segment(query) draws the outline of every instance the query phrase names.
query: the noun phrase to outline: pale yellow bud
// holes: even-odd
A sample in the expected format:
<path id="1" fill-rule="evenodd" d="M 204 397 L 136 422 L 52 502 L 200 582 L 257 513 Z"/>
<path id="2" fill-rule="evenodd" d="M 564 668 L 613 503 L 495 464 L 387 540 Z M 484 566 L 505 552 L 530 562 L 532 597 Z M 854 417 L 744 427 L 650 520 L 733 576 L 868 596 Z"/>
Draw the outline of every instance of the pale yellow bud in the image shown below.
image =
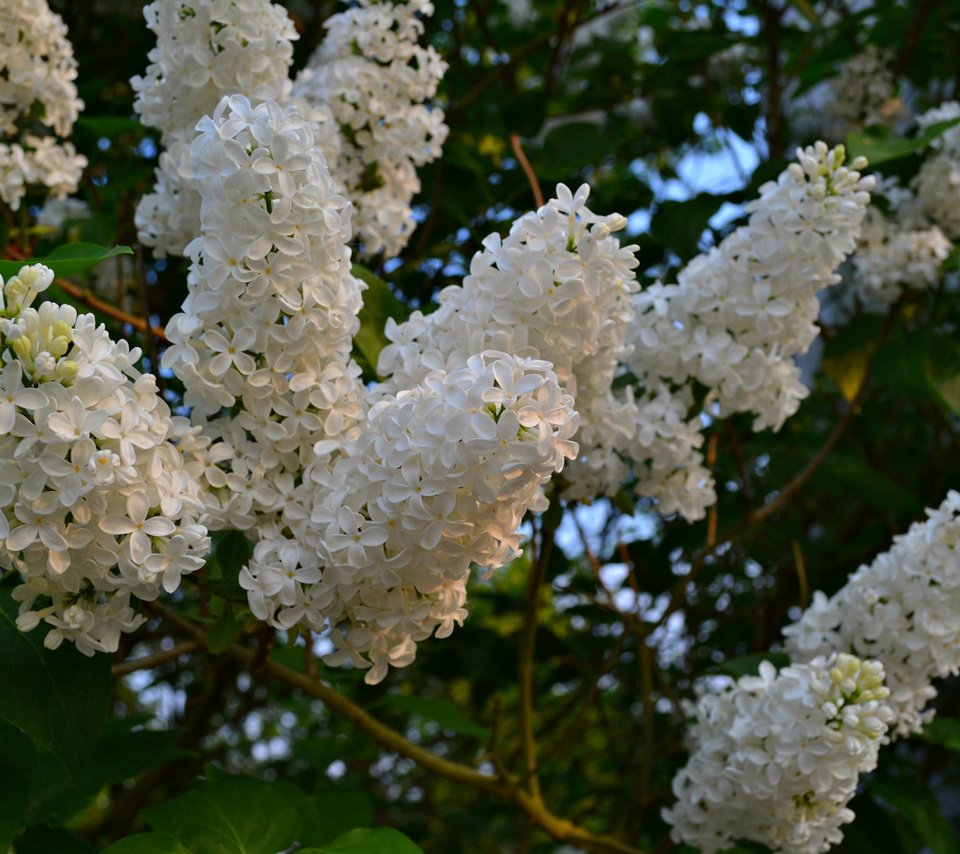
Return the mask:
<path id="1" fill-rule="evenodd" d="M 32 365 L 32 359 L 33 341 L 29 335 L 24 335 L 11 342 L 11 347 L 19 358 L 28 365 Z"/>
<path id="2" fill-rule="evenodd" d="M 78 367 L 77 363 L 71 360 L 62 360 L 58 365 L 56 371 L 56 378 L 62 380 L 71 380 L 76 377 L 78 371 Z"/>

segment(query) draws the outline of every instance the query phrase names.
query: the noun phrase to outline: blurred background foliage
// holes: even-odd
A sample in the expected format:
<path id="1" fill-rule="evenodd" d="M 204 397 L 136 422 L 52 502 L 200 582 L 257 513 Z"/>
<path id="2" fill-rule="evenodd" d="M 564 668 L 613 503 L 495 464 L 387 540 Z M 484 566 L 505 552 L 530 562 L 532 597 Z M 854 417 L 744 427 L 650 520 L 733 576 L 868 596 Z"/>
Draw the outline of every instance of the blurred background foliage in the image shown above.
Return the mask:
<path id="1" fill-rule="evenodd" d="M 469 621 L 449 639 L 421 644 L 416 662 L 369 688 L 357 671 L 326 670 L 305 654 L 303 638 L 280 638 L 250 618 L 235 579 L 248 547 L 241 537 L 221 536 L 209 569 L 180 592 L 172 608 L 208 627 L 207 649 L 197 649 L 168 621 L 154 620 L 124 641 L 114 664 L 177 647 L 184 655 L 110 679 L 111 661 L 43 651 L 12 628 L 7 587 L 1 625 L 0 848 L 13 838 L 17 854 L 95 851 L 133 833 L 154 832 L 117 845 L 115 851 L 282 851 L 294 842 L 318 847 L 351 828 L 395 827 L 428 853 L 573 851 L 551 839 L 510 802 L 435 775 L 372 741 L 321 702 L 269 677 L 264 660 L 318 675 L 370 713 L 435 754 L 484 770 L 522 768 L 517 665 L 524 629 L 535 615 L 534 716 L 543 798 L 554 814 L 648 852 L 673 850 L 659 810 L 671 801 L 670 778 L 684 759 L 682 702 L 705 673 L 750 673 L 817 588 L 830 593 L 960 482 L 957 433 L 960 402 L 957 272 L 946 268 L 938 286 L 896 302 L 886 317 L 854 312 L 828 324 L 807 364 L 812 395 L 779 433 L 753 433 L 746 417 L 713 424 L 707 434 L 720 500 L 708 519 L 693 526 L 626 499 L 554 510 L 527 523 L 534 540 L 523 559 L 472 586 Z M 555 182 L 592 184 L 591 208 L 629 216 L 628 240 L 639 244 L 643 282 L 667 276 L 736 227 L 760 184 L 778 174 L 797 144 L 840 141 L 851 130 L 830 113 L 830 82 L 844 61 L 870 43 L 891 51 L 905 116 L 959 95 L 960 1 L 797 0 L 599 3 L 585 0 L 438 0 L 426 36 L 451 65 L 438 96 L 451 130 L 442 159 L 422 170 L 416 232 L 401 260 L 372 266 L 389 287 L 372 288 L 363 331 L 375 344 L 384 316 L 427 306 L 438 289 L 461 278 L 487 232 L 504 230 L 534 202 L 509 140 L 516 133 L 548 195 Z M 87 106 L 74 140 L 90 161 L 82 192 L 93 214 L 67 226 L 71 240 L 136 245 L 132 211 L 152 182 L 158 140 L 133 117 L 129 76 L 143 72 L 152 42 L 137 3 L 122 0 L 60 0 L 80 65 L 79 90 Z M 960 852 L 960 683 L 941 684 L 937 718 L 926 734 L 889 747 L 853 805 L 859 819 L 848 828 L 842 851 Z M 184 262 L 140 254 L 146 288 L 130 255 L 108 260 L 82 286 L 162 326 L 186 295 Z M 288 0 L 298 28 L 297 68 L 318 43 L 335 3 Z M 370 830 L 341 851 L 409 851 L 400 835 Z M 915 175 L 916 154 L 884 164 L 886 174 Z M 156 348 L 135 330 L 106 320 L 155 357 Z M 255 651 L 249 665 L 221 653 L 234 643 Z M 532 562 L 544 580 L 530 612 Z M 40 235 L 37 256 L 64 239 Z M 812 464 L 813 472 L 793 491 L 786 486 Z"/>

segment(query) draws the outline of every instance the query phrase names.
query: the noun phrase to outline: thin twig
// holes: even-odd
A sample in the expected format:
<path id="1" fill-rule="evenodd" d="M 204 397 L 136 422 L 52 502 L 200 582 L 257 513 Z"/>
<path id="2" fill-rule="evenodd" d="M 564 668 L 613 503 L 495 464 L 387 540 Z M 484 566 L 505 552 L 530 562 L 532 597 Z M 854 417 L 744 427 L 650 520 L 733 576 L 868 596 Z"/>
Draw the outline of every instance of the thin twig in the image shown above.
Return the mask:
<path id="1" fill-rule="evenodd" d="M 525 174 L 530 185 L 533 196 L 538 209 L 544 205 L 544 197 L 539 182 L 533 169 L 523 149 L 519 136 L 515 133 L 510 133 L 510 140 L 513 151 Z"/>
<path id="2" fill-rule="evenodd" d="M 809 586 L 806 573 L 804 557 L 799 543 L 795 538 L 792 542 L 792 550 L 798 578 L 799 592 L 799 606 L 804 609 L 809 605 Z"/>
<path id="3" fill-rule="evenodd" d="M 193 640 L 187 640 L 179 643 L 167 650 L 161 650 L 153 654 L 121 662 L 112 666 L 111 671 L 112 676 L 122 676 L 141 670 L 154 668 L 192 652 L 198 648 L 198 643 Z"/>

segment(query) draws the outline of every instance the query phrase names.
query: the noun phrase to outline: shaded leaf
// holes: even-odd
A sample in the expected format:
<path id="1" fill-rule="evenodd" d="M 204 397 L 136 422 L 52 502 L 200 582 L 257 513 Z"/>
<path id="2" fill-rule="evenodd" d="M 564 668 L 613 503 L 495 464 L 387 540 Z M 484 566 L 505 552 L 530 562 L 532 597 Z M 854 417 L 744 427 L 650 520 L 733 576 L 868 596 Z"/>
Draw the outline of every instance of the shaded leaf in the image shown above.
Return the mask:
<path id="1" fill-rule="evenodd" d="M 55 754 L 72 774 L 79 774 L 91 755 L 108 715 L 111 695 L 110 657 L 106 655 L 84 656 L 67 643 L 54 652 L 43 647 L 43 629 L 27 633 L 20 632 L 15 625 L 17 606 L 5 588 L 0 593 L 0 686 L 0 718 L 18 727 Z"/>
<path id="2" fill-rule="evenodd" d="M 700 240 L 711 219 L 723 202 L 723 197 L 704 192 L 685 201 L 665 201 L 659 205 L 651 221 L 650 231 L 653 238 L 660 244 L 668 247 L 676 253 L 682 261 L 686 261 L 698 254 Z"/>
<path id="3" fill-rule="evenodd" d="M 350 830 L 370 827 L 373 821 L 373 801 L 369 794 L 361 789 L 349 786 L 337 785 L 321 787 L 313 796 L 314 810 L 304 816 L 303 844 L 309 846 L 325 845 Z"/>
<path id="4" fill-rule="evenodd" d="M 223 613 L 209 629 L 206 640 L 208 649 L 211 653 L 218 654 L 227 650 L 239 639 L 243 630 L 243 621 L 237 617 L 233 607 L 228 604 L 224 609 Z"/>
<path id="5" fill-rule="evenodd" d="M 104 849 L 103 854 L 190 854 L 189 850 L 173 837 L 166 834 L 156 833 L 142 833 L 123 839 Z"/>
<path id="6" fill-rule="evenodd" d="M 933 743 L 941 745 L 951 750 L 960 750 L 960 720 L 938 716 L 933 720 L 926 724 L 921 734 L 924 739 Z"/>
<path id="7" fill-rule="evenodd" d="M 399 831 L 389 828 L 377 828 L 375 829 L 361 829 L 353 830 L 339 837 L 329 844 L 319 847 L 301 849 L 299 854 L 370 854 L 374 852 L 378 854 L 423 854 L 422 849 Z"/>
<path id="8" fill-rule="evenodd" d="M 285 787 L 248 777 L 223 777 L 144 811 L 146 820 L 154 830 L 173 836 L 194 854 L 220 854 L 225 851 L 241 854 L 274 854 L 291 846 L 297 841 L 301 830 L 301 822 L 296 806 L 287 795 Z"/>
<path id="9" fill-rule="evenodd" d="M 94 846 L 76 834 L 64 828 L 54 828 L 42 826 L 30 828 L 17 839 L 15 849 L 17 854 L 95 854 L 96 850 Z"/>
<path id="10" fill-rule="evenodd" d="M 28 736 L 10 724 L 0 722 L 0 851 L 6 851 L 15 833 L 23 823 L 25 814 L 29 804 L 32 785 L 36 764 L 36 750 Z"/>
<path id="11" fill-rule="evenodd" d="M 955 413 L 960 413 L 960 345 L 951 337 L 943 335 L 930 336 L 926 362 L 926 374 L 933 396 L 946 408 Z"/>
<path id="12" fill-rule="evenodd" d="M 933 854 L 957 854 L 960 850 L 960 842 L 950 822 L 945 818 L 933 793 L 910 784 L 895 782 L 879 778 L 871 782 L 870 793 L 878 796 L 901 815 L 906 820 L 925 842 Z"/>
<path id="13" fill-rule="evenodd" d="M 402 320 L 407 314 L 406 308 L 394 294 L 387 283 L 364 266 L 356 263 L 352 265 L 352 273 L 368 286 L 363 295 L 363 306 L 359 314 L 360 328 L 354 339 L 354 350 L 361 358 L 357 360 L 366 367 L 371 375 L 376 375 L 376 369 L 379 353 L 389 342 L 385 334 L 384 329 L 387 319 Z"/>

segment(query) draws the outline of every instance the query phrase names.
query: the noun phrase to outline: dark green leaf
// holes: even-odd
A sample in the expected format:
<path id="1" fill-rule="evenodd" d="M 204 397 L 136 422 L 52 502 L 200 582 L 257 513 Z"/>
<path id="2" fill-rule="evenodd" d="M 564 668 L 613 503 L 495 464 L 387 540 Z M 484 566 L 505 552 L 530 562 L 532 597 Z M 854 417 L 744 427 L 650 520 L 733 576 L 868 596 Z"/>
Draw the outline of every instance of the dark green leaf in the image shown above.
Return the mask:
<path id="1" fill-rule="evenodd" d="M 17 607 L 6 588 L 0 592 L 0 686 L 0 718 L 20 728 L 60 758 L 71 773 L 78 774 L 89 759 L 108 715 L 111 695 L 110 657 L 105 654 L 87 658 L 67 643 L 54 652 L 43 647 L 43 628 L 27 633 L 20 632 L 15 625 Z"/>
<path id="2" fill-rule="evenodd" d="M 960 413 L 960 346 L 952 336 L 937 335 L 929 337 L 929 348 L 927 354 L 927 378 L 934 397 L 946 408 L 954 413 Z"/>
<path id="3" fill-rule="evenodd" d="M 30 739 L 14 726 L 0 721 L 0 851 L 6 851 L 15 833 L 24 822 L 25 814 L 30 801 L 31 789 L 36 766 L 36 751 Z"/>
<path id="4" fill-rule="evenodd" d="M 908 783 L 904 783 L 878 778 L 870 784 L 870 793 L 878 796 L 901 815 L 923 839 L 933 854 L 957 854 L 960 850 L 960 842 L 950 822 L 945 818 L 933 793 Z"/>
<path id="5" fill-rule="evenodd" d="M 203 784 L 197 789 L 146 810 L 145 818 L 153 829 L 176 838 L 194 854 L 221 854 L 228 851 L 234 854 L 274 854 L 291 846 L 297 841 L 301 830 L 301 820 L 295 805 L 287 795 L 284 787 L 248 777 L 228 777 Z"/>
<path id="6" fill-rule="evenodd" d="M 356 263 L 352 265 L 352 273 L 368 286 L 363 295 L 364 302 L 359 315 L 360 328 L 354 339 L 354 350 L 360 357 L 358 361 L 364 363 L 371 375 L 375 375 L 379 353 L 389 342 L 384 332 L 387 319 L 402 320 L 407 313 L 406 308 L 393 293 L 387 283 L 364 266 Z"/>
<path id="7" fill-rule="evenodd" d="M 758 674 L 760 665 L 763 661 L 768 661 L 778 669 L 789 665 L 790 661 L 786 654 L 765 652 L 747 655 L 729 659 L 716 666 L 715 672 L 737 678 L 744 676 L 754 676 Z"/>
<path id="8" fill-rule="evenodd" d="M 0 260 L 0 275 L 5 279 L 18 273 L 22 266 L 31 264 L 40 263 L 50 267 L 57 276 L 69 276 L 85 272 L 105 260 L 119 255 L 132 254 L 133 250 L 126 246 L 117 246 L 109 249 L 98 245 L 86 243 L 74 243 L 61 245 L 44 257 L 16 261 Z"/>
<path id="9" fill-rule="evenodd" d="M 214 547 L 212 556 L 208 558 L 203 581 L 207 590 L 229 601 L 246 604 L 247 600 L 246 594 L 239 586 L 238 577 L 241 570 L 247 563 L 252 555 L 252 543 L 241 531 L 232 531 L 218 532 L 214 535 Z"/>
<path id="10" fill-rule="evenodd" d="M 923 738 L 933 743 L 941 745 L 951 750 L 960 750 L 960 720 L 953 718 L 948 718 L 938 717 L 926 724 L 921 734 Z"/>
<path id="11" fill-rule="evenodd" d="M 75 125 L 76 129 L 101 137 L 114 138 L 123 133 L 137 133 L 144 130 L 144 126 L 136 119 L 123 116 L 93 116 L 85 114 L 79 117 Z"/>
<path id="12" fill-rule="evenodd" d="M 103 854 L 190 854 L 189 850 L 173 837 L 165 834 L 157 833 L 142 833 L 123 839 L 104 849 Z"/>
<path id="13" fill-rule="evenodd" d="M 65 773 L 63 765 L 49 754 L 40 756 L 37 765 L 37 779 L 34 798 L 36 814 L 50 824 L 65 821 L 88 804 L 105 785 L 122 783 L 149 769 L 193 754 L 175 745 L 181 733 L 176 730 L 163 731 L 136 729 L 140 722 L 136 720 L 114 720 L 108 721 L 92 755 L 80 775 L 72 778 Z"/>
<path id="14" fill-rule="evenodd" d="M 684 262 L 698 254 L 700 240 L 711 219 L 722 203 L 722 197 L 706 193 L 702 193 L 685 201 L 667 201 L 660 204 L 653 216 L 650 228 L 652 237 L 659 243 L 673 250 Z"/>
<path id="15" fill-rule="evenodd" d="M 342 785 L 329 785 L 321 788 L 313 795 L 314 808 L 308 816 L 304 816 L 303 844 L 309 846 L 317 846 L 326 844 L 350 830 L 369 827 L 373 821 L 373 802 L 369 794 L 361 789 Z"/>
<path id="16" fill-rule="evenodd" d="M 210 627 L 207 637 L 207 647 L 210 652 L 217 654 L 224 652 L 236 642 L 242 633 L 243 627 L 243 621 L 238 618 L 232 606 L 228 604 L 219 619 Z"/>
<path id="17" fill-rule="evenodd" d="M 329 844 L 319 847 L 301 849 L 300 854 L 373 854 L 423 854 L 422 849 L 414 843 L 406 836 L 398 831 L 390 828 L 378 828 L 376 829 L 361 829 L 353 830 L 339 837 Z"/>
<path id="18" fill-rule="evenodd" d="M 908 514 L 915 509 L 913 499 L 900 483 L 865 460 L 851 453 L 835 451 L 823 466 L 818 477 L 833 482 L 835 489 L 840 490 L 845 488 L 870 505 L 882 510 L 888 510 Z"/>
<path id="19" fill-rule="evenodd" d="M 95 854 L 96 850 L 94 846 L 76 834 L 64 828 L 41 827 L 31 827 L 17 839 L 15 848 L 16 854 Z"/>

